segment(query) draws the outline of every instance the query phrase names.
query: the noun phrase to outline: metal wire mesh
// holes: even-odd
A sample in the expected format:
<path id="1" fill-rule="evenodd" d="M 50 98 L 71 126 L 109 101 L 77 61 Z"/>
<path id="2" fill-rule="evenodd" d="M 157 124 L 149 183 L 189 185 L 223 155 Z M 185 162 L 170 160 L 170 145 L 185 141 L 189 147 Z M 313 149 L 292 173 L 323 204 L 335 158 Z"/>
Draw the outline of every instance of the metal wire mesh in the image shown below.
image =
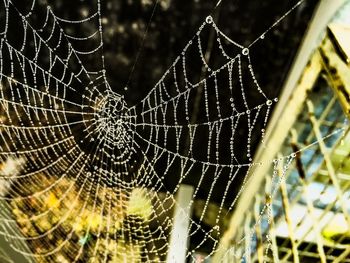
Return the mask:
<path id="1" fill-rule="evenodd" d="M 252 199 L 243 217 L 243 223 L 232 238 L 232 246 L 235 250 L 234 257 L 230 257 L 229 262 L 339 262 L 350 262 L 350 186 L 350 133 L 348 129 L 348 113 L 349 102 L 346 98 L 349 83 L 344 83 L 344 74 L 349 74 L 349 68 L 343 65 L 328 36 L 320 48 L 315 52 L 303 74 L 302 79 L 298 85 L 310 85 L 303 89 L 306 94 L 297 94 L 300 89 L 296 89 L 295 97 L 299 97 L 299 106 L 295 113 L 297 117 L 274 158 L 279 161 L 265 174 L 263 183 L 256 193 L 251 193 Z M 291 155 L 295 158 L 290 163 L 281 157 Z M 272 187 L 278 187 L 274 197 L 270 195 Z M 310 77 L 314 81 L 304 81 Z M 282 115 L 281 119 L 289 117 Z"/>

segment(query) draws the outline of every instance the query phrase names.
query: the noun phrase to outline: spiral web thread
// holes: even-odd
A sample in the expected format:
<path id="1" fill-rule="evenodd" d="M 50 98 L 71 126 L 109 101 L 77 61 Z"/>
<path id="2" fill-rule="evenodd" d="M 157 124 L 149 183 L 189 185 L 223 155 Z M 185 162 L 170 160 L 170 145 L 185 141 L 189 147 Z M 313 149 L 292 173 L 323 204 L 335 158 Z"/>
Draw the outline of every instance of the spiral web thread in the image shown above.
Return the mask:
<path id="1" fill-rule="evenodd" d="M 239 194 L 233 199 L 229 192 L 237 174 L 243 171 L 247 176 L 252 166 L 263 164 L 252 162 L 251 144 L 254 130 L 262 130 L 262 141 L 270 110 L 278 98 L 268 98 L 255 77 L 248 48 L 244 47 L 228 38 L 209 16 L 170 67 L 140 103 L 129 107 L 121 95 L 113 91 L 107 81 L 103 50 L 103 34 L 100 1 L 79 19 L 73 20 L 57 16 L 51 8 L 38 1 L 33 1 L 30 9 L 20 8 L 20 2 L 4 0 L 1 5 L 0 56 L 1 149 L 0 156 L 2 165 L 1 176 L 1 233 L 16 251 L 33 260 L 40 262 L 158 262 L 166 259 L 173 219 L 169 215 L 176 205 L 175 195 L 181 184 L 197 176 L 190 207 L 199 194 L 205 181 L 212 183 L 197 221 L 190 219 L 189 237 L 199 234 L 204 238 L 187 253 L 188 258 L 207 243 L 211 244 L 211 256 L 216 250 L 220 235 L 220 219 L 233 208 Z M 219 209 L 212 230 L 204 229 L 200 223 L 204 220 L 216 188 L 221 189 Z M 213 64 L 206 60 L 204 44 L 208 31 L 214 31 L 218 59 Z M 248 133 L 243 138 L 246 142 L 246 149 L 235 149 L 235 142 L 243 137 L 235 132 L 244 124 Z M 71 35 L 69 31 L 77 25 L 87 29 L 88 35 Z M 259 40 L 302 2 L 301 1 L 251 44 Z M 247 90 L 252 90 L 260 96 L 259 101 L 251 101 Z M 165 182 L 169 178 L 177 183 L 170 189 Z M 219 185 L 220 177 L 228 178 L 224 185 Z M 195 98 L 199 89 L 203 95 L 199 101 Z M 231 205 L 224 207 L 229 199 Z M 244 181 L 239 193 L 244 190 Z M 199 109 L 198 116 L 192 114 Z M 37 19 L 39 13 L 44 19 Z M 197 80 L 194 75 L 202 75 Z"/>

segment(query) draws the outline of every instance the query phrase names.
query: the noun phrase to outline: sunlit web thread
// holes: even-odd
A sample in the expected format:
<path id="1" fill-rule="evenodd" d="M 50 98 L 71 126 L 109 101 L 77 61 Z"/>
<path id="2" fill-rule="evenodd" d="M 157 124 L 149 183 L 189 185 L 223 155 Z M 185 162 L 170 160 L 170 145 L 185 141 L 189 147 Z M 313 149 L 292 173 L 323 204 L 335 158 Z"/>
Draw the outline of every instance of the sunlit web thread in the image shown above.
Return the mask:
<path id="1" fill-rule="evenodd" d="M 145 30 L 142 37 L 140 46 L 136 54 L 135 60 L 132 66 L 129 76 L 128 80 L 124 88 L 124 90 L 128 90 L 128 87 L 132 79 L 133 75 L 134 72 L 143 48 L 152 20 L 156 12 L 157 8 L 159 4 L 159 0 L 156 0 L 156 1 L 154 4 L 151 15 L 148 22 Z"/>
<path id="2" fill-rule="evenodd" d="M 103 219 L 95 231 L 92 221 L 87 226 L 87 230 L 81 237 L 83 243 L 95 232 L 95 243 L 91 244 L 91 257 L 97 256 L 103 250 L 102 257 L 106 261 L 108 250 L 103 248 L 112 237 L 102 238 L 103 233 L 110 231 L 116 223 L 122 224 L 121 232 L 112 231 L 115 239 L 136 241 L 131 246 L 137 249 L 145 246 L 145 240 L 150 240 L 152 245 L 159 240 L 168 245 L 167 237 L 172 225 L 172 219 L 168 218 L 161 222 L 153 213 L 145 218 L 146 224 L 140 223 L 140 218 L 127 217 L 123 211 L 129 207 L 127 192 L 140 188 L 149 188 L 144 194 L 146 198 L 155 200 L 153 211 L 164 202 L 154 193 L 168 188 L 163 182 L 173 173 L 176 166 L 180 167 L 180 177 L 174 189 L 166 190 L 169 199 L 174 199 L 174 194 L 182 182 L 192 175 L 196 169 L 200 171 L 200 177 L 193 198 L 197 195 L 206 177 L 214 178 L 202 212 L 199 219 L 203 220 L 218 179 L 225 173 L 229 175 L 229 182 L 224 192 L 216 220 L 217 225 L 230 186 L 239 170 L 252 165 L 250 149 L 250 136 L 261 115 L 265 126 L 273 100 L 266 97 L 255 77 L 248 49 L 229 39 L 209 17 L 161 79 L 140 103 L 130 108 L 126 105 L 122 96 L 113 92 L 105 77 L 100 1 L 97 2 L 97 10 L 87 17 L 75 20 L 58 17 L 51 8 L 47 8 L 44 24 L 36 28 L 30 24 L 32 16 L 41 6 L 34 0 L 29 11 L 23 14 L 14 2 L 5 1 L 5 30 L 1 35 L 1 102 L 6 118 L 1 121 L 2 133 L 1 157 L 3 162 L 10 158 L 23 158 L 24 162 L 20 164 L 20 173 L 13 178 L 3 177 L 12 183 L 12 190 L 3 197 L 14 201 L 35 199 L 40 202 L 47 198 L 46 194 L 58 194 L 66 179 L 72 181 L 69 190 L 64 189 L 61 198 L 56 203 L 63 204 L 76 189 L 75 199 L 84 203 L 77 214 L 70 208 L 55 225 L 36 238 L 27 233 L 22 236 L 16 234 L 2 233 L 12 239 L 27 240 L 39 239 L 38 244 L 45 242 L 44 237 L 54 234 L 65 240 L 60 245 L 40 253 L 34 249 L 30 254 L 15 248 L 20 253 L 38 258 L 51 256 L 64 250 L 70 239 L 74 239 L 76 229 L 72 228 L 66 233 L 57 231 L 72 215 L 83 218 L 86 211 L 97 214 Z M 219 65 L 211 65 L 203 56 L 201 39 L 203 30 L 215 30 L 217 36 L 216 43 L 222 57 Z M 196 88 L 204 85 L 204 97 L 201 106 L 203 116 L 199 123 L 191 123 L 191 99 Z M 246 153 L 248 159 L 245 163 L 235 150 L 236 131 L 243 119 L 248 130 Z M 246 94 L 247 87 L 243 76 L 242 60 L 248 61 L 248 75 L 254 85 L 248 85 L 261 94 L 262 102 L 257 105 L 249 105 Z M 203 79 L 191 80 L 193 74 L 188 69 L 188 56 L 194 52 L 207 70 L 207 74 Z M 76 25 L 97 23 L 98 30 L 86 36 L 72 36 L 66 32 L 65 24 Z M 199 230 L 206 237 L 188 253 L 188 258 L 209 239 L 214 241 L 213 254 L 219 237 L 211 234 L 217 227 L 208 231 L 191 219 L 191 228 L 194 224 L 196 229 L 188 234 L 193 235 Z M 9 16 L 22 22 L 23 33 L 22 44 L 18 45 L 11 37 Z M 221 140 L 228 135 L 230 142 L 227 150 L 231 158 L 225 160 L 221 153 Z M 228 41 L 239 50 L 232 57 L 225 50 L 222 41 Z M 54 206 L 29 219 L 26 222 L 34 222 L 54 211 Z M 116 210 L 123 222 L 113 217 L 116 202 L 111 202 L 113 198 L 119 199 L 121 208 Z M 157 257 L 164 257 L 167 250 L 153 246 L 152 251 Z M 200 157 L 197 151 L 203 140 L 207 143 L 206 153 Z M 116 243 L 114 247 L 114 255 L 125 257 L 128 251 L 119 249 Z M 76 262 L 83 253 L 84 246 L 74 247 Z M 166 166 L 161 175 L 154 168 L 165 159 Z M 35 194 L 28 194 L 23 185 L 40 183 L 32 189 Z M 96 54 L 102 59 L 92 67 L 88 61 Z M 152 231 L 147 223 L 156 220 L 161 227 Z M 183 138 L 189 136 L 190 148 L 184 153 Z M 78 48 L 77 42 L 86 42 L 91 49 L 83 50 Z M 151 252 L 141 258 L 152 262 Z M 142 232 L 133 232 L 135 225 L 141 225 Z M 172 208 L 174 203 L 167 208 L 159 208 L 164 214 Z M 232 81 L 238 78 L 238 86 L 233 88 Z M 111 139 L 111 134 L 118 138 L 117 142 Z M 225 89 L 230 97 L 222 96 Z M 237 99 L 241 100 L 242 105 L 235 104 Z"/>

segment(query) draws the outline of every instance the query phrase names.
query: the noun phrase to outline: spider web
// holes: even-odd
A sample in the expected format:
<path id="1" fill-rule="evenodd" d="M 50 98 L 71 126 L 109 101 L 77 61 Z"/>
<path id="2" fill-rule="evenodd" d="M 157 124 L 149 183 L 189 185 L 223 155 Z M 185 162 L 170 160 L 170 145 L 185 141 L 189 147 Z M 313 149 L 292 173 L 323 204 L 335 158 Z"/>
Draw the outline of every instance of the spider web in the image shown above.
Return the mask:
<path id="1" fill-rule="evenodd" d="M 269 98 L 258 84 L 249 53 L 250 48 L 302 2 L 298 3 L 248 47 L 236 43 L 222 32 L 211 16 L 207 17 L 194 36 L 159 81 L 138 104 L 131 106 L 108 84 L 103 53 L 103 34 L 100 1 L 79 19 L 59 17 L 45 2 L 33 1 L 28 10 L 18 1 L 4 0 L 1 5 L 0 52 L 0 74 L 1 132 L 0 157 L 3 164 L 1 171 L 2 228 L 0 232 L 12 245 L 13 249 L 31 259 L 40 262 L 83 262 L 87 261 L 138 262 L 157 262 L 165 260 L 168 250 L 173 219 L 169 214 L 177 206 L 175 195 L 183 183 L 195 182 L 192 200 L 187 206 L 193 206 L 195 200 L 203 191 L 203 184 L 211 184 L 197 222 L 190 218 L 189 237 L 199 233 L 203 238 L 192 250 L 187 252 L 187 258 L 194 257 L 193 253 L 209 242 L 211 252 L 208 257 L 216 250 L 220 236 L 220 219 L 233 208 L 239 194 L 232 197 L 229 191 L 238 173 L 248 174 L 251 168 L 260 164 L 252 162 L 252 137 L 256 130 L 263 136 L 271 108 L 278 98 Z M 217 191 L 221 191 L 219 209 L 215 217 L 215 226 L 208 230 L 201 226 Z M 215 33 L 213 48 L 216 60 L 208 60 L 205 53 L 209 33 Z M 84 28 L 88 34 L 71 35 L 78 26 Z M 236 148 L 236 140 L 246 140 L 245 149 Z M 247 134 L 243 135 L 236 132 L 240 126 L 246 126 Z M 253 92 L 260 95 L 253 100 L 248 96 Z M 203 95 L 198 99 L 198 91 Z M 244 180 L 240 191 L 244 189 Z M 13 211 L 12 217 L 7 211 Z M 225 178 L 224 186 L 221 178 Z"/>

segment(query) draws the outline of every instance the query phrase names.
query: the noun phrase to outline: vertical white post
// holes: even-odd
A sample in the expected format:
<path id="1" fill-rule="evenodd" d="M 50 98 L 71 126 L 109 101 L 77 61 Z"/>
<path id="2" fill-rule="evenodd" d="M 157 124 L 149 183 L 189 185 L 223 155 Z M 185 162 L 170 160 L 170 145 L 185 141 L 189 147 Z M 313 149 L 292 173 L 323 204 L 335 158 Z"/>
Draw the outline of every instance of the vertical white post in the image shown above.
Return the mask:
<path id="1" fill-rule="evenodd" d="M 188 243 L 188 234 L 189 226 L 191 215 L 192 208 L 190 205 L 190 201 L 192 200 L 193 192 L 194 190 L 192 186 L 186 185 L 181 185 L 177 193 L 175 209 L 174 214 L 174 218 L 172 230 L 170 238 L 170 242 L 169 249 L 167 257 L 167 263 L 185 263 L 186 259 L 186 254 Z"/>

